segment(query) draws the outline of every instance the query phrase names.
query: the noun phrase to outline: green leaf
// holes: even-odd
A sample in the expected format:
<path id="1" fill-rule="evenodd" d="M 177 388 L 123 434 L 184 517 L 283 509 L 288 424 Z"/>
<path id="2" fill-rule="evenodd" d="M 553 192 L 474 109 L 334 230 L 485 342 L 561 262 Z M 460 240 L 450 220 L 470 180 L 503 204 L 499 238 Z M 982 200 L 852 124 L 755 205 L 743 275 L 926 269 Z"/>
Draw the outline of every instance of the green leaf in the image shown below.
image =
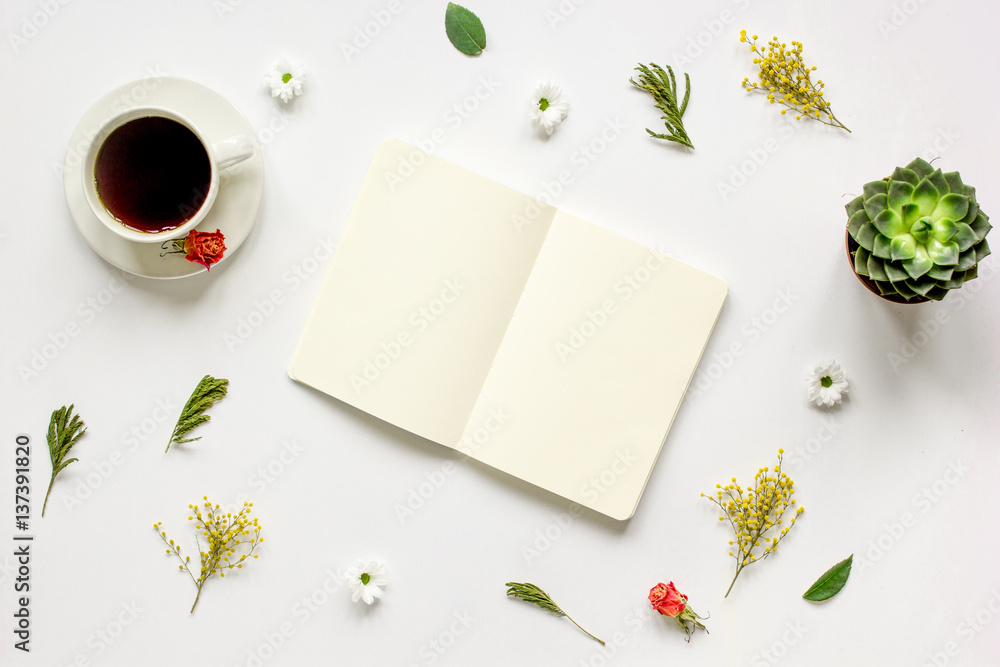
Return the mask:
<path id="1" fill-rule="evenodd" d="M 168 442 L 165 452 L 170 450 L 170 444 L 179 444 L 199 440 L 200 438 L 185 438 L 183 437 L 196 427 L 210 420 L 210 416 L 203 413 L 227 395 L 229 381 L 225 379 L 218 379 L 206 374 L 201 380 L 186 403 Z"/>
<path id="2" fill-rule="evenodd" d="M 846 583 L 851 571 L 853 559 L 853 554 L 846 559 L 836 564 L 820 576 L 816 581 L 803 595 L 805 599 L 816 602 L 827 600 L 839 593 Z"/>
<path id="3" fill-rule="evenodd" d="M 915 280 L 927 273 L 934 265 L 934 263 L 928 254 L 927 249 L 923 246 L 917 246 L 916 251 L 916 256 L 912 259 L 901 262 L 903 268 L 911 278 Z"/>
<path id="4" fill-rule="evenodd" d="M 864 203 L 864 207 L 869 217 L 873 220 L 883 211 L 885 211 L 888 205 L 887 194 L 879 193 L 867 198 Z"/>
<path id="5" fill-rule="evenodd" d="M 458 50 L 467 55 L 476 56 L 482 53 L 486 46 L 486 36 L 484 27 L 478 16 L 466 8 L 453 3 L 449 3 L 446 10 L 445 22 L 446 32 L 450 41 Z"/>
<path id="6" fill-rule="evenodd" d="M 965 216 L 969 209 L 969 199 L 963 195 L 951 193 L 943 196 L 938 202 L 933 212 L 932 217 L 935 221 L 944 218 L 949 218 L 956 221 L 962 220 Z"/>
<path id="7" fill-rule="evenodd" d="M 87 431 L 85 424 L 78 414 L 74 414 L 74 404 L 63 406 L 51 413 L 47 434 L 47 444 L 49 449 L 52 468 L 51 479 L 43 503 L 41 516 L 44 517 L 48 499 L 57 476 L 63 469 L 79 459 L 74 458 L 66 459 L 67 455 Z"/>
<path id="8" fill-rule="evenodd" d="M 908 227 L 904 226 L 904 221 L 902 216 L 898 213 L 890 208 L 884 210 L 875 217 L 872 223 L 879 232 L 890 239 L 908 232 Z"/>
<path id="9" fill-rule="evenodd" d="M 904 181 L 891 180 L 888 193 L 888 206 L 898 213 L 902 213 L 902 205 L 911 203 L 915 189 L 914 185 Z"/>
<path id="10" fill-rule="evenodd" d="M 950 240 L 957 244 L 959 252 L 964 252 L 970 248 L 978 242 L 976 235 L 972 227 L 965 223 L 961 223 L 955 226 L 955 234 L 944 241 Z"/>
<path id="11" fill-rule="evenodd" d="M 890 177 L 891 180 L 896 181 L 900 181 L 908 183 L 914 187 L 918 184 L 920 179 L 916 173 L 910 169 L 897 167 Z"/>
<path id="12" fill-rule="evenodd" d="M 949 172 L 943 174 L 944 179 L 947 183 L 950 192 L 960 194 L 964 193 L 964 184 L 959 173 L 957 172 Z M 941 190 L 942 194 L 946 192 L 945 190 Z"/>
<path id="13" fill-rule="evenodd" d="M 505 584 L 508 588 L 506 595 L 528 602 L 548 611 L 558 616 L 567 618 L 583 632 L 601 644 L 606 645 L 604 641 L 598 638 L 583 628 L 574 620 L 570 617 L 559 607 L 554 602 L 551 597 L 537 586 L 531 583 L 508 582 Z"/>
<path id="14" fill-rule="evenodd" d="M 916 254 L 916 243 L 912 236 L 905 234 L 893 238 L 891 242 L 891 260 L 905 260 L 912 259 Z"/>
<path id="15" fill-rule="evenodd" d="M 925 178 L 917 186 L 913 194 L 912 200 L 919 208 L 919 213 L 918 217 L 929 215 L 934 209 L 940 196 L 940 193 L 931 181 Z"/>
<path id="16" fill-rule="evenodd" d="M 657 133 L 646 128 L 647 133 L 652 137 L 680 144 L 693 149 L 693 145 L 683 126 L 682 118 L 686 110 L 689 100 L 691 91 L 690 76 L 685 72 L 685 94 L 682 101 L 678 103 L 676 78 L 672 69 L 669 65 L 664 68 L 654 63 L 647 65 L 640 64 L 633 69 L 641 73 L 638 82 L 630 78 L 630 83 L 652 95 L 657 109 L 663 113 L 661 117 L 667 129 L 667 133 Z"/>
<path id="17" fill-rule="evenodd" d="M 905 167 L 917 174 L 919 178 L 924 178 L 932 173 L 934 169 L 930 164 L 921 158 L 918 157 Z"/>
<path id="18" fill-rule="evenodd" d="M 879 194 L 887 194 L 888 190 L 888 180 L 880 180 L 867 183 L 863 186 L 863 196 L 865 199 L 869 199 Z"/>

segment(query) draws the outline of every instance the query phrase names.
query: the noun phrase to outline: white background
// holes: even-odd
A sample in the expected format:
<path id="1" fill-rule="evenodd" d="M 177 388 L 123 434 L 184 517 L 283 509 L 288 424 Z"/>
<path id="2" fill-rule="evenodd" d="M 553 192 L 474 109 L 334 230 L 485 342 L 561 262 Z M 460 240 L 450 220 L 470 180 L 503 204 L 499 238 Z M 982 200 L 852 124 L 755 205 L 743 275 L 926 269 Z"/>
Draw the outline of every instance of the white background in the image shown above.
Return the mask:
<path id="1" fill-rule="evenodd" d="M 816 3 L 773 1 L 581 3 L 480 2 L 473 6 L 488 28 L 488 48 L 478 59 L 458 54 L 443 34 L 444 2 L 406 2 L 384 27 L 386 2 L 154 2 L 5 0 L 2 11 L 2 177 L 6 210 L 0 223 L 3 306 L 0 660 L 13 665 L 256 665 L 353 664 L 770 665 L 923 664 L 987 665 L 1000 649 L 1000 577 L 996 570 L 997 536 L 997 295 L 992 256 L 980 269 L 987 276 L 936 304 L 897 307 L 863 290 L 844 260 L 844 206 L 864 185 L 921 154 L 974 185 L 986 213 L 1000 210 L 994 2 L 887 0 Z M 634 519 L 622 524 L 588 513 L 571 517 L 567 503 L 294 384 L 284 371 L 327 264 L 313 254 L 339 237 L 378 140 L 426 140 L 437 127 L 446 131 L 435 153 L 533 196 L 567 169 L 574 180 L 555 200 L 559 207 L 723 277 L 732 291 L 701 366 L 702 390 L 683 404 Z M 257 225 L 244 247 L 212 272 L 179 281 L 126 280 L 83 242 L 66 209 L 58 166 L 79 116 L 104 92 L 153 72 L 188 77 L 218 89 L 246 114 L 263 144 L 267 184 Z M 782 446 L 805 512 L 776 557 L 745 570 L 728 599 L 730 537 L 701 493 L 734 476 L 746 484 L 759 466 L 770 465 Z M 267 535 L 259 560 L 230 578 L 209 581 L 194 616 L 188 614 L 195 588 L 161 549 L 152 522 L 190 543 L 187 505 L 206 494 L 221 504 L 249 495 Z M 801 41 L 848 133 L 813 123 L 790 124 L 738 83 L 754 70 L 739 29 Z M 18 432 L 33 438 L 32 653 L 13 651 L 13 446 Z M 691 73 L 694 88 L 685 121 L 695 152 L 648 138 L 643 127 L 662 127 L 649 98 L 627 84 L 635 63 L 653 61 Z M 52 409 L 74 402 L 90 429 L 73 453 L 80 458 L 57 480 L 45 519 L 37 518 L 50 470 L 43 435 Z M 197 442 L 161 454 L 180 406 L 205 372 L 232 380 Z M 672 620 L 645 615 L 649 587 L 672 579 L 710 621 L 689 645 Z M 851 374 L 850 399 L 828 412 L 807 404 L 802 380 L 808 365 L 835 356 Z M 534 85 L 544 77 L 560 81 L 572 103 L 569 119 L 546 141 L 529 128 L 526 111 Z M 385 560 L 392 576 L 383 602 L 371 608 L 353 604 L 335 575 L 366 556 Z M 266 67 L 284 53 L 306 64 L 306 93 L 287 107 L 271 99 L 260 83 Z M 504 596 L 504 581 L 535 581 L 585 627 L 610 643 L 605 651 L 566 621 Z M 854 552 L 855 570 L 842 594 L 821 606 L 799 596 L 826 567 Z M 72 322 L 81 329 L 34 375 L 22 370 Z M 88 305 L 118 281 L 128 285 L 98 312 Z M 343 50 L 367 24 L 374 37 L 348 59 Z M 412 516 L 397 512 L 422 486 L 427 497 Z M 611 142 L 597 141 L 610 122 L 626 126 Z M 497 83 L 485 100 L 474 97 L 482 78 Z M 275 290 L 283 300 L 274 308 L 259 305 Z"/>

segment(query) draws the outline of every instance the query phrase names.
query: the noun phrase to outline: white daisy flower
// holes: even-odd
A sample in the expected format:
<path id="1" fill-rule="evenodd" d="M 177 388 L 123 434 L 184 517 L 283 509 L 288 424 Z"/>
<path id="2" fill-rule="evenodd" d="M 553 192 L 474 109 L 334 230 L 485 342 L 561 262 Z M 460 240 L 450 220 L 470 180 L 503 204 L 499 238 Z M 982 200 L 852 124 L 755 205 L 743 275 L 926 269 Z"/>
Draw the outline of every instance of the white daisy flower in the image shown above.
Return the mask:
<path id="1" fill-rule="evenodd" d="M 348 569 L 344 575 L 352 591 L 352 601 L 356 602 L 361 600 L 370 605 L 378 598 L 383 597 L 383 589 L 388 581 L 387 572 L 384 564 L 379 561 L 359 561 L 357 566 Z"/>
<path id="2" fill-rule="evenodd" d="M 267 70 L 264 80 L 264 84 L 270 87 L 272 97 L 279 98 L 287 104 L 294 96 L 302 94 L 302 90 L 305 79 L 305 71 L 303 66 L 292 61 L 286 57 L 282 57 Z"/>
<path id="3" fill-rule="evenodd" d="M 831 407 L 841 402 L 842 395 L 848 393 L 848 383 L 847 374 L 835 361 L 831 360 L 824 364 L 817 365 L 807 376 L 809 400 L 814 402 L 819 406 Z"/>
<path id="4" fill-rule="evenodd" d="M 547 135 L 551 135 L 555 129 L 568 115 L 569 101 L 563 97 L 561 87 L 552 81 L 544 81 L 539 84 L 532 99 L 531 110 L 529 116 L 533 129 L 543 128 Z"/>

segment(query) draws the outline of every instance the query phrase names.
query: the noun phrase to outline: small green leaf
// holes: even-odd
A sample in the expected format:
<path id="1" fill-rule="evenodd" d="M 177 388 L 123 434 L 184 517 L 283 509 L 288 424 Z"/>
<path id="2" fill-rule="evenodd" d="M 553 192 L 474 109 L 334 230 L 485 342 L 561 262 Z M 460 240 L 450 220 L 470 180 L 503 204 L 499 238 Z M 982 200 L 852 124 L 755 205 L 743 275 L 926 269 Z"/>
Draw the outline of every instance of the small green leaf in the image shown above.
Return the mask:
<path id="1" fill-rule="evenodd" d="M 820 576 L 816 581 L 803 595 L 805 599 L 816 602 L 823 601 L 831 598 L 843 588 L 847 581 L 851 571 L 853 559 L 853 554 L 846 559 L 836 564 Z"/>
<path id="2" fill-rule="evenodd" d="M 446 32 L 450 41 L 458 50 L 467 55 L 476 56 L 482 53 L 486 46 L 486 36 L 484 27 L 480 19 L 473 12 L 462 6 L 450 2 L 447 7 L 445 19 Z"/>

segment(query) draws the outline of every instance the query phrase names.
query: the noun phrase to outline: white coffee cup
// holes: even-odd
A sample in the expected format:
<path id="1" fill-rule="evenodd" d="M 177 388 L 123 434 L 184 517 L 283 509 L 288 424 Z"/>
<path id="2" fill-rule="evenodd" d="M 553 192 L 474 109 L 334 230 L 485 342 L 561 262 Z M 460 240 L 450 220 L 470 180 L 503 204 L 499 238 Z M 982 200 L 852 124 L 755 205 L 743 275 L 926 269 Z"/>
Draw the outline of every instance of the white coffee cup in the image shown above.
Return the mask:
<path id="1" fill-rule="evenodd" d="M 207 216 L 218 194 L 220 183 L 220 171 L 237 164 L 253 156 L 255 149 L 253 141 L 245 135 L 237 135 L 211 143 L 202 131 L 191 121 L 175 111 L 162 107 L 144 106 L 130 109 L 112 117 L 98 129 L 87 151 L 81 172 L 86 199 L 95 216 L 111 231 L 128 240 L 143 243 L 161 243 L 165 240 L 184 237 Z M 157 232 L 146 232 L 128 227 L 111 214 L 98 193 L 95 169 L 100 151 L 111 133 L 132 121 L 148 117 L 160 117 L 176 121 L 192 132 L 205 149 L 210 167 L 210 179 L 204 199 L 193 215 L 177 227 Z"/>

